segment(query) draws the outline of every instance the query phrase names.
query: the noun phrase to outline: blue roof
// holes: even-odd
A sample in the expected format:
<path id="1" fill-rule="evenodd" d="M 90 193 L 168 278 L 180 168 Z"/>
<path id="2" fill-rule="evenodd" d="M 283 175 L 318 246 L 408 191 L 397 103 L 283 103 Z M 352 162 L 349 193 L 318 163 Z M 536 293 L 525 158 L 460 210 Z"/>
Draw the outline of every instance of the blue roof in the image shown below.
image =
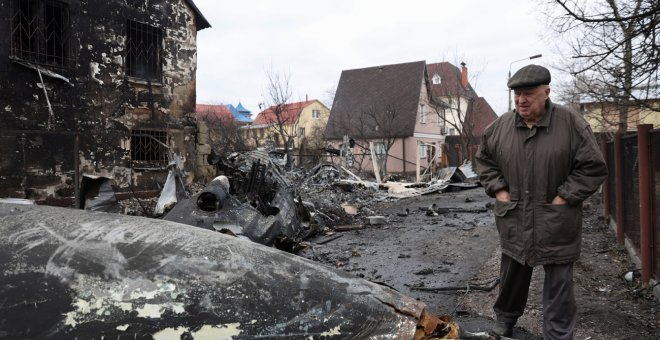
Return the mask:
<path id="1" fill-rule="evenodd" d="M 252 112 L 248 110 L 240 103 L 242 102 L 239 102 L 238 106 L 235 108 L 239 111 L 237 112 L 248 114 L 248 115 Z"/>
<path id="2" fill-rule="evenodd" d="M 251 111 L 248 110 L 244 108 L 240 102 L 239 103 L 237 107 L 235 107 L 231 104 L 226 105 L 227 108 L 231 111 L 233 116 L 236 121 L 243 122 L 252 122 L 251 115 Z"/>

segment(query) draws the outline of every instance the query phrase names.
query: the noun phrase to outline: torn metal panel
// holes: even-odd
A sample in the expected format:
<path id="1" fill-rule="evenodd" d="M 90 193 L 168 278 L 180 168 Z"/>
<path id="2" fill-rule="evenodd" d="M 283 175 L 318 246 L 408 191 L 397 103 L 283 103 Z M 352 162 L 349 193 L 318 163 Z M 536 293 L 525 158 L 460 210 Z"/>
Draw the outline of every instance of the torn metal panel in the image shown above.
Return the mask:
<path id="1" fill-rule="evenodd" d="M 473 182 L 478 181 L 478 175 L 473 169 L 471 162 L 468 160 L 466 160 L 463 165 L 460 166 L 459 169 L 462 172 L 466 179 L 466 181 Z"/>
<path id="2" fill-rule="evenodd" d="M 81 194 L 84 199 L 83 208 L 86 210 L 119 213 L 121 210 L 111 184 L 112 184 L 112 180 L 108 178 L 84 174 L 81 189 Z"/>
<path id="3" fill-rule="evenodd" d="M 420 320 L 425 320 L 424 304 L 389 288 L 354 277 L 344 271 L 317 264 L 303 258 L 215 232 L 171 222 L 137 217 L 40 206 L 0 204 L 0 275 L 0 293 L 5 299 L 0 306 L 0 333 L 7 338 L 108 338 L 131 337 L 166 338 L 231 338 L 235 339 L 332 337 L 337 338 L 410 338 L 422 329 L 418 339 L 448 327 L 438 322 L 433 330 L 427 321 L 419 327 Z"/>
<path id="4" fill-rule="evenodd" d="M 154 210 L 154 216 L 162 216 L 166 210 L 170 209 L 173 205 L 177 203 L 179 199 L 185 197 L 185 189 L 182 182 L 180 172 L 177 168 L 169 170 L 168 176 L 162 190 Z"/>
<path id="5" fill-rule="evenodd" d="M 180 201 L 163 219 L 173 221 L 212 230 L 225 231 L 225 228 L 233 234 L 244 236 L 255 242 L 267 245 L 277 245 L 276 243 L 285 239 L 296 242 L 302 239 L 306 231 L 302 228 L 297 215 L 297 209 L 292 192 L 284 187 L 272 187 L 268 190 L 268 185 L 259 179 L 251 184 L 259 186 L 258 190 L 264 190 L 260 194 L 254 191 L 247 191 L 245 197 L 251 197 L 250 203 L 242 203 L 237 196 L 229 194 L 228 185 L 217 177 L 203 190 L 189 199 Z M 263 200 L 264 196 L 271 199 Z M 248 182 L 245 186 L 251 186 Z"/>
<path id="6" fill-rule="evenodd" d="M 389 182 L 380 185 L 388 188 L 388 192 L 387 197 L 396 198 L 407 198 L 419 196 L 437 192 L 446 189 L 448 185 L 443 181 L 424 183 L 411 183 Z"/>

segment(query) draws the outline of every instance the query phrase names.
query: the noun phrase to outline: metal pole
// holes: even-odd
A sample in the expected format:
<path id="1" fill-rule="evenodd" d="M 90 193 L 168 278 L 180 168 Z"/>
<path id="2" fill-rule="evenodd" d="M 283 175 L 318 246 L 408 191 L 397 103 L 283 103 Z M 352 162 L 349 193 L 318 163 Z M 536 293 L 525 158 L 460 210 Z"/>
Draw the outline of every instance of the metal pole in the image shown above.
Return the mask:
<path id="1" fill-rule="evenodd" d="M 605 183 L 602 186 L 602 196 L 603 216 L 607 224 L 610 220 L 609 214 L 610 216 L 609 206 L 610 196 L 609 179 L 606 179 Z M 603 156 L 609 169 L 612 160 L 608 159 L 607 148 L 607 141 L 603 139 L 601 142 L 601 152 Z"/>
<path id="2" fill-rule="evenodd" d="M 654 184 L 651 177 L 650 129 L 654 128 L 652 124 L 642 124 L 638 126 L 638 150 L 639 172 L 639 194 L 640 216 L 640 246 L 642 270 L 642 283 L 648 283 L 652 275 L 653 259 L 653 240 L 652 207 L 653 201 L 651 185 Z"/>
<path id="3" fill-rule="evenodd" d="M 615 177 L 616 211 L 616 225 L 617 241 L 619 245 L 623 245 L 625 237 L 624 232 L 625 217 L 624 204 L 624 172 L 622 140 L 622 132 L 616 132 L 614 141 L 615 155 Z"/>
<path id="4" fill-rule="evenodd" d="M 513 64 L 517 62 L 526 60 L 530 60 L 542 57 L 542 54 L 537 54 L 535 55 L 517 60 L 512 61 L 510 64 L 508 75 L 507 84 L 510 79 L 511 77 L 511 69 Z M 509 87 L 508 92 L 508 111 L 509 111 L 513 110 L 512 109 L 511 90 Z"/>

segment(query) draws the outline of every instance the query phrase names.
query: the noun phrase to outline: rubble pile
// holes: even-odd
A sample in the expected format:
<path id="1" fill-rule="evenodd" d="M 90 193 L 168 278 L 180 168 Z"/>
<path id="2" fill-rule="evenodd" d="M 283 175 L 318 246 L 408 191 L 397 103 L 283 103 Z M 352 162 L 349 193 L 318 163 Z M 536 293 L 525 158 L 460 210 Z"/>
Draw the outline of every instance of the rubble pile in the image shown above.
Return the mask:
<path id="1" fill-rule="evenodd" d="M 452 189 L 475 186 L 474 182 L 467 182 L 474 174 L 468 166 L 446 169 L 435 179 L 428 182 L 403 182 L 391 175 L 385 184 L 359 177 L 346 168 L 329 163 L 320 163 L 310 169 L 299 168 L 288 171 L 283 171 L 281 155 L 261 150 L 233 154 L 222 156 L 215 154 L 208 162 L 215 166 L 218 177 L 205 185 L 194 183 L 182 188 L 182 182 L 176 179 L 176 172 L 171 172 L 159 198 L 134 198 L 118 201 L 119 210 L 125 214 L 160 218 L 233 235 L 291 252 L 295 252 L 303 247 L 302 241 L 316 234 L 330 235 L 335 231 L 344 231 L 366 226 L 382 224 L 385 219 L 370 208 L 378 202 L 397 200 Z M 170 183 L 176 183 L 175 189 Z"/>

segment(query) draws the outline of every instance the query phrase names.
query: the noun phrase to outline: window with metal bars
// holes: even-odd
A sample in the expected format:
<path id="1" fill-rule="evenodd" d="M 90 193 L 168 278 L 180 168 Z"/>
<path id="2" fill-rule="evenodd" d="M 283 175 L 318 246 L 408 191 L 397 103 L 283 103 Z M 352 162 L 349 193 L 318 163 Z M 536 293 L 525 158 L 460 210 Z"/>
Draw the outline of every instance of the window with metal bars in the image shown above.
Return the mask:
<path id="1" fill-rule="evenodd" d="M 11 0 L 10 5 L 11 16 L 10 55 L 14 58 L 39 64 L 64 68 L 73 68 L 75 64 L 75 55 L 71 41 L 71 21 L 69 15 L 68 5 L 64 2 L 52 0 Z"/>
<path id="2" fill-rule="evenodd" d="M 130 20 L 127 21 L 126 59 L 126 71 L 127 75 L 134 77 L 152 81 L 160 82 L 161 78 L 162 64 L 161 59 L 162 29 Z"/>
<path id="3" fill-rule="evenodd" d="M 142 130 L 131 130 L 131 159 L 135 165 L 135 163 L 143 165 L 162 166 L 166 165 L 168 161 L 167 154 L 167 133 L 164 131 Z"/>

